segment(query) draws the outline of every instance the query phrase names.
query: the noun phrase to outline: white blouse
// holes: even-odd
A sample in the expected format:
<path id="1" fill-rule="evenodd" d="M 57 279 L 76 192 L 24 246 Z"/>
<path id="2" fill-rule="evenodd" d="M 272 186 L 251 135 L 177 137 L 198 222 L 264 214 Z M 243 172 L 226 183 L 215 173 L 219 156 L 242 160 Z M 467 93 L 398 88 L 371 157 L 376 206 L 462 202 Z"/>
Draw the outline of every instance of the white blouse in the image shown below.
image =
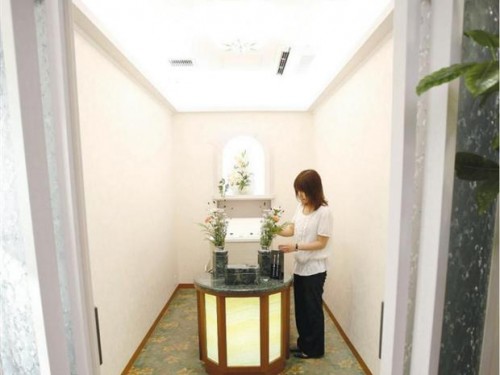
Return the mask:
<path id="1" fill-rule="evenodd" d="M 296 243 L 309 243 L 317 240 L 318 235 L 328 237 L 332 237 L 333 227 L 333 219 L 331 211 L 328 206 L 321 206 L 316 210 L 308 214 L 303 214 L 303 206 L 299 204 L 292 220 L 294 224 L 294 236 Z M 311 251 L 299 250 L 295 253 L 294 273 L 303 276 L 309 276 L 327 271 L 328 263 L 327 265 L 328 249 L 328 244 L 324 249 Z"/>

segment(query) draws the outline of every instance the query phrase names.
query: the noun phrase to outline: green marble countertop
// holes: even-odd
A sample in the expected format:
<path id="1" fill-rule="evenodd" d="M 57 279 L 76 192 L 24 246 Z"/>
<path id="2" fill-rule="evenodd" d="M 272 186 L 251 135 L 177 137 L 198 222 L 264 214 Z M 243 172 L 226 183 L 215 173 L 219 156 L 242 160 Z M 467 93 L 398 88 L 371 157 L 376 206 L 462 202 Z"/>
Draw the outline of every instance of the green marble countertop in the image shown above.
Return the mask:
<path id="1" fill-rule="evenodd" d="M 291 285 L 294 276 L 290 274 L 285 274 L 283 280 L 278 280 L 269 278 L 267 281 L 261 280 L 258 284 L 246 285 L 241 284 L 239 285 L 229 285 L 225 284 L 224 278 L 215 278 L 209 273 L 203 273 L 195 276 L 194 283 L 195 287 L 202 290 L 211 293 L 229 295 L 239 295 L 246 296 L 266 294 L 280 291 Z"/>

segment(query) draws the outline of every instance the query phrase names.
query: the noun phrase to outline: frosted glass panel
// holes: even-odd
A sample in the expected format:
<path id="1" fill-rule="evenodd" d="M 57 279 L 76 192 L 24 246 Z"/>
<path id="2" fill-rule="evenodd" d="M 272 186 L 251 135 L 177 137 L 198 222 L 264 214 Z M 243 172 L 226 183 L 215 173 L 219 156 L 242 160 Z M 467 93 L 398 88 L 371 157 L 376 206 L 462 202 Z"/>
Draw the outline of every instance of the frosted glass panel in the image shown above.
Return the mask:
<path id="1" fill-rule="evenodd" d="M 269 363 L 280 357 L 281 351 L 281 293 L 277 293 L 269 296 Z"/>
<path id="2" fill-rule="evenodd" d="M 257 297 L 249 298 L 226 298 L 227 359 L 228 366 L 260 366 L 260 299 Z"/>
<path id="3" fill-rule="evenodd" d="M 3 42 L 4 36 L 0 34 L 0 90 L 0 234 L 0 346 L 0 373 L 11 374 L 40 374 L 40 369 L 35 330 L 35 320 L 31 303 L 29 284 L 33 282 L 30 278 L 27 262 L 27 244 L 31 242 L 26 239 L 23 229 L 23 220 L 30 220 L 30 214 L 25 201 L 27 186 L 23 175 L 24 171 L 24 159 L 20 158 L 19 148 L 22 143 L 20 125 L 11 118 L 8 103 L 8 94 L 6 86 L 6 69 Z"/>
<path id="4" fill-rule="evenodd" d="M 205 294 L 205 302 L 206 324 L 207 355 L 207 357 L 213 361 L 218 364 L 219 363 L 218 352 L 218 331 L 217 310 L 216 297 L 212 295 Z"/>

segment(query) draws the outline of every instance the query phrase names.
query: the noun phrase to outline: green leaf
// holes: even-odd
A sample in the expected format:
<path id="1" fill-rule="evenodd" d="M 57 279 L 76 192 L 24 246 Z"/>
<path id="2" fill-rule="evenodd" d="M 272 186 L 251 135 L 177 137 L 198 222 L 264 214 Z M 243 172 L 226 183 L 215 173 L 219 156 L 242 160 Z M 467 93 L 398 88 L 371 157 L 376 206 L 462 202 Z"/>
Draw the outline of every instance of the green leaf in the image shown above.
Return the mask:
<path id="1" fill-rule="evenodd" d="M 455 64 L 449 67 L 446 67 L 432 73 L 422 78 L 419 82 L 416 89 L 417 95 L 420 95 L 431 88 L 451 81 L 459 77 L 468 71 L 472 67 L 477 63 L 461 63 L 459 64 Z"/>
<path id="2" fill-rule="evenodd" d="M 497 84 L 481 94 L 480 106 L 484 106 L 485 105 L 487 101 L 491 96 L 499 91 L 499 85 L 497 82 Z"/>
<path id="3" fill-rule="evenodd" d="M 498 59 L 499 38 L 497 34 L 493 34 L 486 32 L 482 30 L 471 30 L 463 33 L 468 37 L 475 41 L 477 43 L 488 48 L 491 55 L 491 59 Z"/>
<path id="4" fill-rule="evenodd" d="M 494 179 L 498 180 L 499 167 L 497 163 L 475 154 L 467 152 L 457 152 L 455 159 L 455 168 L 456 174 L 459 179 L 472 181 Z"/>
<path id="5" fill-rule="evenodd" d="M 499 48 L 499 36 L 495 34 L 492 34 L 482 30 L 471 30 L 464 32 L 465 35 L 473 40 L 477 43 L 483 46 L 490 48 Z"/>
<path id="6" fill-rule="evenodd" d="M 465 73 L 465 84 L 470 93 L 475 97 L 486 93 L 490 90 L 494 90 L 496 86 L 498 91 L 499 77 L 499 71 L 498 60 L 497 60 L 475 64 L 468 69 Z"/>
<path id="7" fill-rule="evenodd" d="M 476 193 L 476 200 L 478 204 L 479 212 L 481 214 L 485 213 L 491 205 L 495 200 L 498 194 L 499 188 L 499 182 L 498 178 L 491 178 L 479 184 Z"/>
<path id="8" fill-rule="evenodd" d="M 492 148 L 497 151 L 499 150 L 499 135 L 495 136 L 492 142 Z"/>

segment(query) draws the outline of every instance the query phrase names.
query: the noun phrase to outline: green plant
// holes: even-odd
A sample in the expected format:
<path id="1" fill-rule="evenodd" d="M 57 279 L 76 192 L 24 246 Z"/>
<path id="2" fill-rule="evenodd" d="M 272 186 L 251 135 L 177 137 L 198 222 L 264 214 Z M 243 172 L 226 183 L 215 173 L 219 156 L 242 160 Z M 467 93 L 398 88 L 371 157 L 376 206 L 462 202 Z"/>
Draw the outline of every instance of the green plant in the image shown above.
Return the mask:
<path id="1" fill-rule="evenodd" d="M 228 182 L 227 184 L 224 178 L 221 178 L 219 181 L 218 185 L 218 189 L 220 196 L 224 198 L 229 187 L 229 186 Z"/>
<path id="2" fill-rule="evenodd" d="M 463 34 L 478 44 L 487 48 L 490 54 L 490 60 L 455 64 L 436 71 L 422 78 L 416 88 L 416 93 L 420 95 L 431 88 L 451 81 L 463 76 L 465 86 L 470 94 L 475 98 L 481 99 L 480 105 L 484 104 L 491 95 L 499 93 L 499 61 L 498 57 L 499 39 L 498 35 L 493 34 L 480 30 L 471 30 Z M 455 169 L 457 177 L 464 180 L 477 181 L 476 199 L 480 213 L 484 213 L 495 200 L 499 191 L 499 166 L 496 162 L 470 152 L 457 152 L 455 159 Z M 494 150 L 499 151 L 499 139 L 497 134 L 492 141 L 491 145 Z M 498 95 L 496 105 L 498 110 Z"/>
<path id="3" fill-rule="evenodd" d="M 225 245 L 225 239 L 227 232 L 228 222 L 226 214 L 223 208 L 209 208 L 209 215 L 205 219 L 204 223 L 199 223 L 206 235 L 206 239 L 210 241 L 214 246 L 218 248 L 223 249 Z"/>
<path id="4" fill-rule="evenodd" d="M 246 187 L 250 186 L 251 182 L 251 177 L 252 173 L 248 170 L 249 162 L 247 158 L 246 149 L 236 156 L 235 160 L 235 164 L 231 173 L 229 177 L 229 183 L 232 187 L 236 187 L 239 192 L 243 192 Z"/>
<path id="5" fill-rule="evenodd" d="M 283 230 L 287 223 L 279 224 L 278 223 L 284 211 L 280 208 L 272 208 L 270 209 L 264 210 L 263 217 L 261 224 L 260 244 L 262 249 L 269 249 L 274 238 L 281 230 Z"/>

